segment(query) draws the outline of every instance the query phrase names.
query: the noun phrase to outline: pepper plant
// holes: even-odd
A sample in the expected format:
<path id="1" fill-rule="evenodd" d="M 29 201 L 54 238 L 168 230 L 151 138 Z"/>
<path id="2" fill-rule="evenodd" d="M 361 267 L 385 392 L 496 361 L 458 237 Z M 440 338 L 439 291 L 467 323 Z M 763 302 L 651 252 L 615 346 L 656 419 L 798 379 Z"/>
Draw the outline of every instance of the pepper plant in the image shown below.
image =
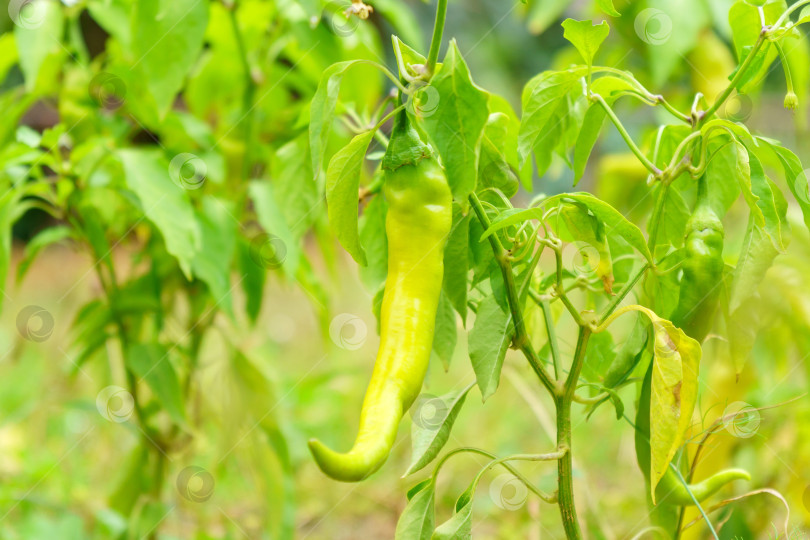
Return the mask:
<path id="1" fill-rule="evenodd" d="M 632 73 L 596 63 L 600 48 L 611 30 L 607 22 L 564 20 L 564 36 L 580 54 L 578 64 L 538 74 L 524 85 L 519 118 L 505 99 L 476 85 L 456 42 L 450 39 L 440 63 L 448 1 L 438 0 L 432 39 L 426 55 L 392 35 L 396 73 L 377 63 L 399 98 L 382 100 L 369 130 L 362 131 L 330 158 L 323 144 L 336 114 L 342 81 L 349 80 L 360 60 L 337 63 L 324 73 L 310 108 L 309 145 L 316 179 L 324 161 L 330 226 L 343 246 L 360 265 L 368 267 L 383 343 L 363 408 L 360 434 L 351 452 L 340 455 L 312 441 L 312 450 L 324 473 L 343 481 L 361 481 L 380 467 L 395 441 L 395 425 L 414 399 L 411 389 L 424 377 L 424 339 L 431 338 L 435 357 L 448 362 L 456 343 L 458 319 L 468 330 L 468 347 L 475 383 L 443 397 L 436 421 L 412 427 L 413 455 L 405 475 L 420 474 L 396 527 L 395 538 L 468 538 L 472 535 L 473 500 L 484 472 L 497 466 L 507 469 L 543 502 L 557 506 L 567 539 L 584 537 L 576 505 L 572 462 L 579 442 L 572 439 L 572 408 L 581 407 L 589 414 L 608 403 L 633 432 L 653 530 L 673 539 L 698 522 L 718 539 L 711 512 L 732 503 L 731 498 L 711 507 L 703 503 L 736 480 L 751 480 L 745 469 L 722 469 L 704 479 L 694 476 L 704 447 L 716 427 L 696 422 L 701 363 L 730 362 L 740 372 L 754 345 L 756 326 L 749 323 L 757 285 L 789 241 L 788 207 L 794 202 L 810 227 L 809 180 L 797 155 L 774 139 L 752 133 L 746 125 L 721 113 L 729 99 L 755 89 L 766 73 L 781 62 L 787 83 L 785 109 L 797 109 L 798 100 L 785 50 L 810 19 L 809 1 L 736 1 L 728 13 L 738 63 L 717 96 L 697 93 L 685 109 L 643 85 Z M 554 405 L 557 445 L 544 451 L 498 456 L 485 449 L 462 446 L 442 453 L 473 386 L 485 401 L 498 390 L 505 355 L 510 348 L 520 352 Z M 561 160 L 573 173 L 573 189 L 590 165 L 590 154 L 604 132 L 617 132 L 646 175 L 642 226 L 592 194 L 570 190 L 549 196 L 533 180 Z M 400 217 L 399 183 L 383 172 L 392 150 L 398 156 L 438 156 L 453 197 L 451 228 L 438 243 Z M 457 499 L 451 519 L 437 525 L 434 506 L 438 479 L 446 462 L 461 453 L 475 453 L 489 460 Z M 616 106 L 626 100 L 661 111 L 662 123 L 641 140 L 627 128 Z M 557 468 L 556 490 L 543 493 L 515 465 L 520 461 L 548 462 Z M 724 233 L 724 219 L 744 207 L 748 225 L 741 245 L 731 245 Z M 438 249 L 444 252 L 442 276 L 419 272 L 412 252 L 433 257 Z M 403 266 L 422 278 L 441 280 L 441 291 L 402 281 Z M 380 155 L 367 152 L 372 142 L 389 149 L 368 182 L 363 170 Z M 520 187 L 541 191 L 524 207 L 515 207 Z M 619 390 L 631 384 L 638 388 L 634 414 Z M 404 149 L 396 128 L 407 121 L 416 130 Z M 429 173 L 416 166 L 407 180 L 417 187 Z M 610 0 L 596 2 L 604 15 L 621 16 Z M 393 116 L 400 118 L 389 141 L 382 131 Z M 744 415 L 722 415 L 720 425 L 746 421 Z M 699 518 L 686 522 L 687 507 L 697 508 Z M 425 203 L 414 187 L 413 211 Z M 407 398 L 380 388 L 408 388 Z M 401 239 L 403 227 L 411 229 L 410 241 Z"/>

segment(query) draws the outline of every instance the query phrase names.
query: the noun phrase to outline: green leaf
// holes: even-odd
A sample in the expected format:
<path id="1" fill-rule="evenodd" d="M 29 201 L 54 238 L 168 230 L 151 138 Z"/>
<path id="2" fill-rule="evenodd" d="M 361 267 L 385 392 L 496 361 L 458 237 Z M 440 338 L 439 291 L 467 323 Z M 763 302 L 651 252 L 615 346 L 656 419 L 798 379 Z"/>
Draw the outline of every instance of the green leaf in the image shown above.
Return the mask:
<path id="1" fill-rule="evenodd" d="M 407 505 L 400 516 L 395 533 L 395 540 L 429 540 L 433 532 L 435 520 L 434 508 L 435 486 L 432 480 L 422 485 L 418 492 L 413 493 Z"/>
<path id="2" fill-rule="evenodd" d="M 579 21 L 569 18 L 561 24 L 564 29 L 564 38 L 573 44 L 583 58 L 586 65 L 592 66 L 594 57 L 601 45 L 608 36 L 610 30 L 606 21 L 596 24 L 589 20 L 583 21 Z"/>
<path id="3" fill-rule="evenodd" d="M 453 225 L 444 250 L 444 267 L 443 290 L 450 302 L 461 317 L 462 323 L 466 326 L 469 264 L 469 225 L 471 216 L 463 214 L 461 208 L 458 204 L 453 204 Z"/>
<path id="4" fill-rule="evenodd" d="M 230 271 L 235 249 L 235 243 L 238 221 L 232 216 L 231 203 L 211 196 L 205 196 L 202 201 L 201 209 L 196 213 L 202 237 L 202 243 L 201 248 L 192 261 L 192 272 L 206 284 L 214 302 L 230 315 L 233 316 L 230 279 Z"/>
<path id="5" fill-rule="evenodd" d="M 758 39 L 762 29 L 762 21 L 759 9 L 763 12 L 765 25 L 773 24 L 786 9 L 786 3 L 782 0 L 774 2 L 769 2 L 760 9 L 742 0 L 738 0 L 731 8 L 729 12 L 729 22 L 732 32 L 732 38 L 739 63 L 742 63 Z M 748 83 L 758 83 L 762 78 L 777 55 L 776 48 L 771 46 L 770 42 L 766 42 L 757 54 L 756 58 L 748 69 L 748 74 L 743 77 L 738 87 L 742 93 L 748 89 Z"/>
<path id="6" fill-rule="evenodd" d="M 488 116 L 488 94 L 473 83 L 467 66 L 463 59 L 455 41 L 451 41 L 450 45 L 441 68 L 431 81 L 430 87 L 438 94 L 438 102 L 434 109 L 422 112 L 425 128 L 441 156 L 454 197 L 463 202 L 474 191 L 476 184 L 478 157 L 478 147 Z M 421 114 L 417 107 L 416 114 Z"/>
<path id="7" fill-rule="evenodd" d="M 430 403 L 433 407 L 433 415 L 429 418 L 414 419 L 411 436 L 412 440 L 412 458 L 404 477 L 412 474 L 422 469 L 434 460 L 439 454 L 449 438 L 452 427 L 462 407 L 467 394 L 474 385 L 474 383 L 459 391 L 450 393 L 430 400 Z"/>
<path id="8" fill-rule="evenodd" d="M 586 111 L 574 148 L 574 187 L 582 177 L 592 150 L 599 136 L 607 114 L 601 103 L 591 102 Z M 595 80 L 591 86 L 591 91 L 595 94 L 601 95 L 609 105 L 612 105 L 616 98 L 615 94 L 628 90 L 633 90 L 632 85 L 623 78 L 611 76 L 604 76 Z"/>
<path id="9" fill-rule="evenodd" d="M 593 382 L 601 380 L 605 372 L 615 359 L 616 355 L 612 335 L 607 332 L 601 332 L 593 335 L 589 340 L 583 364 L 582 375 L 585 380 Z"/>
<path id="10" fill-rule="evenodd" d="M 480 159 L 478 166 L 478 189 L 491 187 L 501 191 L 509 199 L 517 193 L 520 179 L 517 172 L 513 170 L 505 154 L 507 147 L 507 135 L 509 119 L 504 113 L 492 113 L 489 117 L 484 129 L 484 135 L 481 141 Z"/>
<path id="11" fill-rule="evenodd" d="M 432 349 L 441 360 L 446 372 L 449 369 L 450 364 L 456 345 L 458 331 L 456 321 L 456 313 L 445 292 L 441 291 L 436 318 Z"/>
<path id="12" fill-rule="evenodd" d="M 533 171 L 531 165 L 521 167 L 519 162 L 517 149 L 518 135 L 520 127 L 520 120 L 509 101 L 496 94 L 490 94 L 489 101 L 490 120 L 497 114 L 496 122 L 502 131 L 505 126 L 500 149 L 512 171 L 518 171 L 519 179 L 525 190 L 531 192 L 533 188 Z M 495 138 L 489 137 L 494 143 Z"/>
<path id="13" fill-rule="evenodd" d="M 146 382 L 163 408 L 176 423 L 182 426 L 187 426 L 187 420 L 181 387 L 173 365 L 170 358 L 171 351 L 157 343 L 136 343 L 128 347 L 126 360 L 128 368 L 141 380 Z"/>
<path id="14" fill-rule="evenodd" d="M 744 198 L 750 208 L 758 214 L 758 219 L 762 219 L 761 213 L 756 205 L 756 197 L 751 190 L 751 173 L 747 147 L 736 140 L 721 143 L 710 155 L 705 174 L 710 204 L 717 215 L 721 217 L 726 214 L 742 192 Z M 735 178 L 737 182 L 728 182 L 729 178 Z M 712 148 L 711 142 L 709 146 L 710 152 Z"/>
<path id="15" fill-rule="evenodd" d="M 648 262 L 652 262 L 652 258 L 641 230 L 637 226 L 630 222 L 617 210 L 608 204 L 588 193 L 582 192 L 562 193 L 543 200 L 540 204 L 544 207 L 553 207 L 568 199 L 582 203 L 606 226 L 606 234 L 610 235 L 614 234 L 620 236 L 643 255 Z M 517 210 L 513 212 L 504 212 L 494 219 L 491 225 L 484 234 L 482 239 L 501 229 L 533 219 L 542 219 L 545 209 L 536 207 L 523 210 Z"/>
<path id="16" fill-rule="evenodd" d="M 323 73 L 317 89 L 312 99 L 310 107 L 309 142 L 313 175 L 317 178 L 321 170 L 326 144 L 334 117 L 343 77 L 349 68 L 363 61 L 361 60 L 353 60 L 336 63 L 332 65 Z"/>
<path id="17" fill-rule="evenodd" d="M 40 1 L 33 3 L 17 3 L 18 7 L 31 11 L 32 24 L 27 24 L 24 19 L 24 14 L 20 15 L 21 24 L 14 24 L 14 35 L 18 51 L 20 68 L 24 75 L 26 88 L 30 92 L 42 86 L 43 81 L 41 75 L 48 75 L 42 70 L 56 72 L 59 68 L 57 60 L 65 52 L 61 43 L 63 33 L 64 19 L 61 2 L 52 1 Z M 10 3 L 9 11 L 15 6 Z"/>
<path id="18" fill-rule="evenodd" d="M 659 231 L 660 235 L 657 240 L 658 245 L 671 245 L 676 248 L 683 247 L 684 240 L 685 226 L 691 215 L 691 211 L 682 197 L 679 192 L 674 190 L 668 190 L 663 208 Z"/>
<path id="19" fill-rule="evenodd" d="M 171 107 L 187 76 L 199 57 L 208 21 L 208 4 L 197 0 L 179 0 L 168 2 L 157 0 L 140 0 L 134 3 L 134 12 L 132 16 L 132 45 L 133 67 L 142 73 L 148 90 L 156 104 L 159 118 L 164 118 Z"/>
<path id="20" fill-rule="evenodd" d="M 785 250 L 789 242 L 789 225 L 787 219 L 787 204 L 780 190 L 766 175 L 762 165 L 755 155 L 749 153 L 752 191 L 757 200 L 756 205 L 761 211 L 761 215 L 764 222 L 763 229 L 771 239 L 776 249 L 781 252 Z"/>
<path id="21" fill-rule="evenodd" d="M 683 442 L 685 434 L 692 423 L 692 415 L 697 401 L 698 383 L 698 374 L 701 352 L 700 345 L 668 321 L 651 316 L 655 336 L 650 417 L 651 433 L 651 489 L 655 503 L 655 488 L 666 471 L 676 452 Z"/>
<path id="22" fill-rule="evenodd" d="M 554 137 L 559 123 L 558 117 L 567 110 L 568 104 L 566 98 L 569 93 L 580 85 L 579 79 L 587 73 L 587 68 L 579 67 L 564 71 L 550 71 L 544 72 L 530 80 L 524 88 L 522 99 L 523 112 L 518 139 L 518 155 L 520 167 L 523 167 L 527 159 L 532 152 L 542 153 L 549 157 L 557 141 Z M 545 170 L 539 170 L 538 174 L 543 175 Z"/>
<path id="23" fill-rule="evenodd" d="M 570 4 L 570 0 L 535 0 L 532 3 L 528 17 L 528 29 L 534 34 L 541 34 L 550 27 L 551 24 L 558 20 L 559 16 L 562 15 L 566 7 Z"/>
<path id="24" fill-rule="evenodd" d="M 638 311 L 648 317 L 652 324 L 654 342 L 650 410 L 649 414 L 650 430 L 650 487 L 654 504 L 655 502 L 655 488 L 668 468 L 676 452 L 684 441 L 685 434 L 692 424 L 692 417 L 697 400 L 699 366 L 702 352 L 699 343 L 685 334 L 682 330 L 674 326 L 671 322 L 661 318 L 649 309 L 638 305 L 633 305 L 622 309 Z"/>
<path id="25" fill-rule="evenodd" d="M 296 239 L 302 238 L 317 217 L 320 209 L 321 200 L 318 193 L 318 185 L 308 180 L 312 177 L 312 172 L 307 133 L 302 134 L 280 147 L 276 152 L 271 161 L 271 177 L 277 202 L 291 232 Z"/>
<path id="26" fill-rule="evenodd" d="M 468 336 L 468 345 L 471 361 L 482 396 L 484 401 L 496 391 L 499 383 L 501 371 L 506 352 L 511 343 L 514 332 L 511 313 L 506 312 L 497 301 L 495 295 L 488 295 L 479 305 L 474 325 Z"/>
<path id="27" fill-rule="evenodd" d="M 167 251 L 177 259 L 181 269 L 187 278 L 191 279 L 191 264 L 201 246 L 201 233 L 191 205 L 185 191 L 170 178 L 169 168 L 158 151 L 139 149 L 118 150 L 124 169 L 127 187 L 135 193 L 141 204 L 143 213 L 157 227 L 164 239 Z"/>
<path id="28" fill-rule="evenodd" d="M 366 204 L 359 221 L 359 240 L 366 254 L 367 266 L 359 268 L 360 275 L 367 288 L 372 291 L 377 290 L 386 280 L 388 268 L 388 244 L 385 225 L 387 213 L 387 205 L 384 196 L 375 196 Z"/>
<path id="29" fill-rule="evenodd" d="M 810 22 L 810 6 L 805 6 L 801 11 L 799 16 L 795 24 L 798 25 Z"/>
<path id="30" fill-rule="evenodd" d="M 255 263 L 270 269 L 281 268 L 288 277 L 295 278 L 300 263 L 301 251 L 298 242 L 288 227 L 275 196 L 274 186 L 266 181 L 253 180 L 248 184 L 248 192 L 254 204 L 259 223 L 269 236 L 258 236 L 251 241 Z M 268 257 L 264 257 L 263 247 L 273 250 Z"/>
<path id="31" fill-rule="evenodd" d="M 365 266 L 367 262 L 365 252 L 360 242 L 358 230 L 359 201 L 358 194 L 361 170 L 367 149 L 374 134 L 374 129 L 355 136 L 350 143 L 335 154 L 330 161 L 327 171 L 326 180 L 326 194 L 329 222 L 331 228 L 346 251 L 361 265 Z"/>
<path id="32" fill-rule="evenodd" d="M 602 11 L 608 15 L 615 17 L 622 16 L 615 8 L 612 0 L 596 0 L 597 5 Z"/>
<path id="33" fill-rule="evenodd" d="M 471 498 L 447 521 L 440 525 L 435 531 L 431 540 L 466 540 L 472 538 L 472 517 L 473 503 Z"/>
<path id="34" fill-rule="evenodd" d="M 266 271 L 265 267 L 257 264 L 251 251 L 251 247 L 250 242 L 240 236 L 239 240 L 238 259 L 239 274 L 242 278 L 240 284 L 245 296 L 245 311 L 251 323 L 255 324 L 261 310 L 265 283 L 266 281 Z"/>
<path id="35" fill-rule="evenodd" d="M 810 189 L 808 186 L 808 173 L 810 169 L 804 171 L 800 159 L 791 151 L 779 145 L 763 139 L 758 140 L 764 141 L 766 146 L 776 155 L 783 168 L 787 185 L 802 211 L 805 225 L 810 229 Z"/>
<path id="36" fill-rule="evenodd" d="M 0 308 L 7 295 L 5 291 L 6 281 L 7 276 L 11 259 L 12 237 L 12 227 L 18 216 L 17 208 L 22 192 L 12 187 L 10 188 L 3 186 L 4 193 L 0 197 Z"/>
<path id="37" fill-rule="evenodd" d="M 640 7 L 630 26 L 646 48 L 647 62 L 655 87 L 663 86 L 670 79 L 674 72 L 682 72 L 684 59 L 695 47 L 700 45 L 700 33 L 703 29 L 712 25 L 707 2 L 700 0 L 648 0 L 641 4 L 632 4 Z"/>
<path id="38" fill-rule="evenodd" d="M 600 134 L 607 113 L 599 103 L 594 103 L 589 106 L 586 112 L 574 149 L 574 180 L 573 184 L 575 187 L 583 175 L 594 146 Z"/>
<path id="39" fill-rule="evenodd" d="M 48 227 L 39 233 L 26 244 L 22 260 L 19 262 L 17 270 L 17 282 L 21 281 L 32 263 L 36 257 L 44 248 L 69 238 L 73 237 L 73 231 L 70 227 L 64 226 Z"/>
<path id="40" fill-rule="evenodd" d="M 743 244 L 738 262 L 734 270 L 732 286 L 728 309 L 727 329 L 730 352 L 737 373 L 741 373 L 753 347 L 759 325 L 759 299 L 757 295 L 758 288 L 779 253 L 768 234 L 753 223 L 749 223 L 749 227 Z"/>

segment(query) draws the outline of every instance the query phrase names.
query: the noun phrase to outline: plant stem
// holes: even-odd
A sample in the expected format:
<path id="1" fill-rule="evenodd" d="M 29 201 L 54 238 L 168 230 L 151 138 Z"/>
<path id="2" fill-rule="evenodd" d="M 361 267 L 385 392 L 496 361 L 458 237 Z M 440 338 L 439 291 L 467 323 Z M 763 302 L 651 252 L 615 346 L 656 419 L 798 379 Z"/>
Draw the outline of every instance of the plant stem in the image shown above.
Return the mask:
<path id="1" fill-rule="evenodd" d="M 612 314 L 617 307 L 635 286 L 643 275 L 650 267 L 649 263 L 645 262 L 643 266 L 630 278 L 622 289 L 617 295 L 613 297 L 601 316 L 598 321 L 599 325 L 603 324 L 608 317 Z"/>
<path id="2" fill-rule="evenodd" d="M 650 221 L 649 232 L 648 247 L 652 253 L 653 258 L 655 257 L 654 250 L 657 241 L 658 231 L 663 213 L 663 207 L 665 202 L 668 185 L 662 182 L 661 186 L 652 216 Z"/>
<path id="3" fill-rule="evenodd" d="M 514 347 L 521 350 L 542 383 L 552 394 L 556 394 L 556 387 L 533 348 L 526 332 L 519 296 L 515 284 L 512 266 L 502 245 L 496 234 L 491 234 L 488 238 L 503 277 L 515 332 L 513 343 Z M 484 208 L 476 194 L 472 193 L 469 198 L 472 207 L 484 230 L 488 230 L 491 224 Z"/>
<path id="4" fill-rule="evenodd" d="M 745 73 L 752 63 L 758 52 L 764 43 L 766 38 L 766 33 L 764 28 L 757 41 L 732 79 L 729 85 L 711 107 L 703 114 L 698 123 L 698 127 L 705 123 L 708 118 L 715 114 L 736 88 L 739 82 L 745 74 Z"/>
<path id="5" fill-rule="evenodd" d="M 810 3 L 810 0 L 800 0 L 788 8 L 779 18 L 772 26 L 773 29 L 778 29 L 788 18 L 792 13 L 802 6 Z"/>
<path id="6" fill-rule="evenodd" d="M 446 19 L 447 5 L 447 0 L 438 0 L 436 15 L 429 53 L 427 59 L 427 73 L 429 77 L 433 75 L 440 51 L 444 28 Z"/>
<path id="7" fill-rule="evenodd" d="M 543 299 L 540 303 L 543 312 L 547 333 L 548 340 L 553 361 L 555 377 L 557 381 L 561 380 L 561 371 L 559 347 L 555 330 L 553 318 L 548 300 Z"/>
<path id="8" fill-rule="evenodd" d="M 591 94 L 591 98 L 597 101 L 603 108 L 608 116 L 611 120 L 630 149 L 647 169 L 656 177 L 661 175 L 661 171 L 645 156 L 635 143 L 615 113 L 602 96 L 595 94 Z"/>
<path id="9" fill-rule="evenodd" d="M 578 540 L 582 538 L 576 511 L 573 489 L 572 442 L 571 427 L 571 406 L 576 386 L 584 361 L 584 357 L 591 331 L 588 327 L 580 327 L 576 350 L 569 374 L 565 384 L 563 393 L 556 398 L 557 427 L 557 441 L 558 449 L 566 452 L 558 462 L 558 502 L 564 529 L 568 540 Z"/>
<path id="10" fill-rule="evenodd" d="M 540 461 L 552 461 L 560 458 L 561 454 L 558 452 L 546 454 L 532 455 L 515 455 L 500 459 L 494 454 L 485 450 L 473 447 L 460 447 L 452 450 L 446 454 L 439 460 L 434 468 L 432 476 L 434 482 L 443 465 L 454 455 L 462 453 L 472 453 L 481 455 L 489 458 L 495 461 L 487 466 L 485 471 L 496 465 L 500 465 L 506 469 L 520 480 L 525 486 L 542 500 L 552 504 L 556 503 L 556 494 L 550 495 L 543 492 L 534 486 L 526 476 L 508 462 L 509 460 Z"/>

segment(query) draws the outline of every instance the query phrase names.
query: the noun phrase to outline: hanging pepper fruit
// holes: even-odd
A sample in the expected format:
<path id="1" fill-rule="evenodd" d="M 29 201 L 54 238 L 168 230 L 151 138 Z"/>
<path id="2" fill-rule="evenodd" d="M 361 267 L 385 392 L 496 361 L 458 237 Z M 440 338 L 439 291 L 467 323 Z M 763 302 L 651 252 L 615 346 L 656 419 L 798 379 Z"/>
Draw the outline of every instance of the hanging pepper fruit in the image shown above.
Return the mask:
<path id="1" fill-rule="evenodd" d="M 724 231 L 722 222 L 709 203 L 705 176 L 698 180 L 698 192 L 696 205 L 692 215 L 687 223 L 685 231 L 685 246 L 686 254 L 683 264 L 683 275 L 681 280 L 678 304 L 671 318 L 672 322 L 688 335 L 699 342 L 703 341 L 710 330 L 717 306 L 722 284 L 724 266 L 723 255 Z"/>
<path id="2" fill-rule="evenodd" d="M 395 441 L 399 422 L 419 394 L 427 368 L 432 346 L 436 314 L 443 278 L 443 250 L 452 225 L 452 195 L 444 172 L 429 146 L 422 141 L 403 110 L 397 117 L 382 167 L 386 171 L 383 192 L 388 204 L 386 231 L 388 242 L 388 272 L 381 309 L 381 340 L 371 380 L 362 407 L 357 438 L 351 450 L 346 453 L 335 452 L 316 439 L 309 440 L 309 447 L 322 472 L 337 480 L 350 482 L 363 480 L 380 468 L 385 461 Z"/>

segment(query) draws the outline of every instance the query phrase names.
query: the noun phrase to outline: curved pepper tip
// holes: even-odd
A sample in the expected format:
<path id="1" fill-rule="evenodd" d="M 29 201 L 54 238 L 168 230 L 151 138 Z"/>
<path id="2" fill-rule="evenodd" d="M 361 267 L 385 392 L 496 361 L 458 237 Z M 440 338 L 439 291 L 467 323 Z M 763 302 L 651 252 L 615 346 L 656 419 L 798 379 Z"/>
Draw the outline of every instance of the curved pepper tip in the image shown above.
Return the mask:
<path id="1" fill-rule="evenodd" d="M 313 438 L 308 441 L 308 446 L 315 461 L 324 474 L 336 480 L 346 482 L 360 482 L 372 474 L 381 466 L 384 459 L 378 463 L 373 463 L 363 459 L 363 457 L 352 453 L 339 453 L 329 448 L 317 439 Z"/>

